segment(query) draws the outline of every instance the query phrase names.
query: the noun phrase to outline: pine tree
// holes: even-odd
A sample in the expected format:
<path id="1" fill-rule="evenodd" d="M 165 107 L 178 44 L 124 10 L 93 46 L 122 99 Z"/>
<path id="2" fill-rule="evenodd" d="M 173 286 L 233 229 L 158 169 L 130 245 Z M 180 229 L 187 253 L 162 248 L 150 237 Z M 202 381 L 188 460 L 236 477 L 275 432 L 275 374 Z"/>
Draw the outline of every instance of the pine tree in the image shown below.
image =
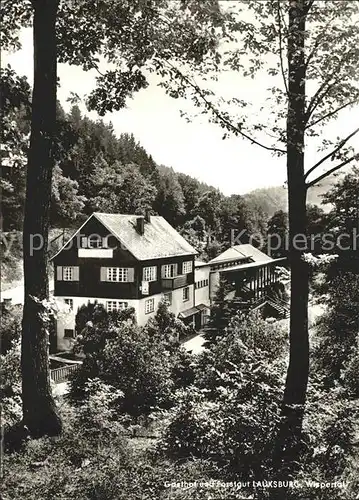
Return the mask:
<path id="1" fill-rule="evenodd" d="M 228 295 L 234 288 L 229 284 L 225 278 L 221 277 L 214 301 L 214 302 L 211 308 L 211 313 L 204 336 L 206 340 L 205 344 L 206 348 L 215 343 L 226 334 L 226 329 L 229 325 L 233 317 L 237 313 L 237 309 L 233 303 L 233 302 L 228 299 Z"/>

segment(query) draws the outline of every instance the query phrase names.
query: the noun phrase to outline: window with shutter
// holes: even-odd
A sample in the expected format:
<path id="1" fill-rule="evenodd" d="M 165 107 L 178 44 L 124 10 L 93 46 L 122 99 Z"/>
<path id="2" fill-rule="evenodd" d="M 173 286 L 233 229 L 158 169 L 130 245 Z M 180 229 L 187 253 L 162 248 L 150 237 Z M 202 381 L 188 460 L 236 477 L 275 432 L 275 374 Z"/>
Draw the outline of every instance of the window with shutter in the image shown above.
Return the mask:
<path id="1" fill-rule="evenodd" d="M 63 277 L 63 270 L 62 266 L 57 266 L 57 281 L 62 281 Z"/>
<path id="2" fill-rule="evenodd" d="M 116 282 L 134 282 L 134 268 L 106 267 L 108 268 L 101 268 L 101 281 Z"/>
<path id="3" fill-rule="evenodd" d="M 155 266 L 151 266 L 149 267 L 144 267 L 143 270 L 143 281 L 151 282 L 156 281 L 157 277 L 157 267 Z"/>
<path id="4" fill-rule="evenodd" d="M 177 264 L 167 264 L 162 266 L 162 270 L 161 275 L 162 273 L 162 278 L 172 278 L 177 276 Z"/>

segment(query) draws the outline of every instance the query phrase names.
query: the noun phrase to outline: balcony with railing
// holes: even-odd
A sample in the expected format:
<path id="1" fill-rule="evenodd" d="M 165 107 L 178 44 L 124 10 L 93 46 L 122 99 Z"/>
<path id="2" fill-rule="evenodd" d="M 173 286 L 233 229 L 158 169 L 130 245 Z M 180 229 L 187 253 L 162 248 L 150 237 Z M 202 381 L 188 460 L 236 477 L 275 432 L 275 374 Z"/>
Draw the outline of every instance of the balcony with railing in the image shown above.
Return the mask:
<path id="1" fill-rule="evenodd" d="M 174 277 L 168 278 L 162 278 L 161 282 L 162 288 L 169 290 L 172 290 L 184 287 L 189 283 L 188 274 L 183 274 L 185 275 L 179 275 Z"/>

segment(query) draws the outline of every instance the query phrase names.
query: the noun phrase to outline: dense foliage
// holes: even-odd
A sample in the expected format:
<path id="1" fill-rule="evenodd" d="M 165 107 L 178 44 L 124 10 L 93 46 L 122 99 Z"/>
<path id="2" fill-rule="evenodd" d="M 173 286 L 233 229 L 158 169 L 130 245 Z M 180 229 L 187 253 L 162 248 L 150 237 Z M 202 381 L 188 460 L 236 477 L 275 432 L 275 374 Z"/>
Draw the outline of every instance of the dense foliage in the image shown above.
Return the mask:
<path id="1" fill-rule="evenodd" d="M 357 340 L 358 334 L 359 302 L 359 279 L 358 274 L 348 273 L 341 273 L 331 280 L 325 302 L 327 307 L 316 329 L 317 337 L 317 345 L 315 351 L 315 362 L 316 370 L 322 374 L 326 385 L 331 386 L 336 383 L 343 383 L 343 371 L 345 366 L 348 366 L 349 372 L 347 377 L 352 378 L 349 374 L 357 366 L 358 346 Z M 358 388 L 354 392 L 358 395 Z"/>
<path id="2" fill-rule="evenodd" d="M 196 361 L 194 386 L 180 395 L 164 440 L 164 446 L 169 453 L 182 457 L 194 456 L 211 459 L 222 468 L 222 474 L 236 473 L 238 480 L 263 479 L 268 473 L 272 445 L 279 413 L 284 362 L 287 351 L 284 332 L 254 315 L 243 320 L 233 319 L 226 335 L 215 344 L 201 353 Z"/>
<path id="3" fill-rule="evenodd" d="M 145 330 L 135 325 L 130 315 L 107 315 L 100 311 L 84 311 L 78 322 L 79 339 L 77 347 L 84 353 L 84 363 L 73 379 L 72 396 L 78 398 L 64 420 L 68 423 L 63 436 L 57 440 L 30 441 L 19 454 L 7 455 L 5 482 L 8 498 L 139 498 L 169 497 L 161 479 L 209 476 L 203 464 L 207 461 L 213 464 L 212 477 L 268 478 L 279 410 L 287 348 L 281 331 L 255 318 L 238 318 L 228 311 L 225 323 L 219 325 L 223 337 L 192 363 L 178 347 L 178 339 L 185 331 L 162 307 L 159 315 Z M 229 30 L 220 32 L 233 50 L 217 51 L 227 44 L 217 44 L 216 31 L 207 26 L 208 18 L 217 29 L 222 21 L 216 2 L 205 2 L 205 11 L 201 10 L 202 2 L 170 2 L 170 22 L 159 15 L 166 0 L 142 10 L 137 2 L 100 2 L 98 15 L 94 17 L 91 2 L 62 2 L 58 26 L 61 60 L 81 65 L 86 70 L 98 65 L 94 55 L 104 49 L 107 59 L 119 66 L 98 79 L 98 87 L 90 98 L 90 105 L 101 113 L 123 107 L 127 95 L 148 85 L 142 70 L 150 60 L 153 68 L 170 81 L 165 90 L 174 97 L 185 95 L 188 83 L 197 107 L 199 103 L 229 131 L 246 137 L 245 130 L 267 133 L 275 142 L 266 148 L 283 154 L 283 143 L 289 142 L 282 125 L 287 112 L 288 81 L 283 68 L 282 47 L 288 40 L 287 25 L 281 21 L 288 6 L 278 2 L 243 2 L 238 11 L 227 16 Z M 265 215 L 260 209 L 250 210 L 240 197 L 224 198 L 221 193 L 156 165 L 131 136 L 115 137 L 111 126 L 83 118 L 75 106 L 67 116 L 59 107 L 53 204 L 53 225 L 69 224 L 94 210 L 144 212 L 147 208 L 166 217 L 211 258 L 228 241 L 231 228 L 265 233 Z M 317 371 L 310 386 L 304 423 L 303 448 L 297 477 L 333 480 L 344 478 L 352 481 L 345 491 L 322 491 L 306 485 L 304 491 L 288 493 L 287 498 L 353 498 L 357 493 L 357 456 L 352 458 L 356 415 L 351 411 L 349 398 L 358 397 L 358 362 L 357 349 L 358 287 L 354 247 L 348 249 L 331 269 L 325 290 L 328 310 L 317 330 L 318 343 L 313 368 Z M 311 137 L 318 136 L 313 126 L 326 124 L 337 112 L 357 102 L 357 43 L 347 44 L 348 35 L 358 39 L 356 2 L 343 1 L 339 12 L 334 2 L 309 2 L 311 27 L 306 40 L 308 55 L 305 65 L 314 93 L 306 100 L 305 131 Z M 279 57 L 274 68 L 267 68 L 270 76 L 283 72 L 285 88 L 271 87 L 275 124 L 270 128 L 262 122 L 251 124 L 229 118 L 226 111 L 220 115 L 208 98 L 215 93 L 199 89 L 172 67 L 167 55 L 172 54 L 177 63 L 185 52 L 189 69 L 212 75 L 222 66 L 252 76 L 263 67 L 264 54 L 276 54 L 279 33 Z M 6 170 L 2 184 L 7 196 L 6 229 L 19 229 L 22 220 L 24 165 L 21 158 L 27 147 L 26 100 L 27 84 L 9 71 L 5 75 L 9 121 L 5 121 L 5 135 L 16 145 L 16 170 Z M 168 460 L 129 454 L 124 441 L 123 417 L 127 413 L 135 417 L 171 407 L 170 421 L 161 443 L 163 450 L 187 462 L 179 467 Z M 335 235 L 358 227 L 356 174 L 330 193 L 327 201 L 333 204 L 331 231 Z M 2 361 L 2 391 L 10 406 L 18 398 L 19 351 L 15 341 L 17 322 L 10 319 L 7 350 Z M 29 22 L 29 2 L 4 2 L 11 14 L 19 8 L 21 23 L 6 15 L 6 44 L 16 44 L 16 30 Z M 237 39 L 253 54 L 249 67 L 240 63 L 241 51 L 234 47 Z M 237 19 L 242 7 L 251 9 L 261 27 Z M 311 209 L 313 233 L 322 232 L 322 213 Z M 248 102 L 232 96 L 225 106 L 236 104 L 241 115 Z M 204 498 L 196 491 L 176 493 L 176 497 Z M 20 417 L 5 408 L 7 426 Z M 116 150 L 120 140 L 132 151 L 128 156 Z M 347 158 L 349 150 L 337 151 L 326 158 Z M 193 456 L 199 457 L 194 474 L 190 469 Z M 334 11 L 338 13 L 333 25 L 327 24 Z M 307 359 L 297 356 L 299 369 Z M 305 314 L 296 316 L 306 327 Z M 291 182 L 292 189 L 306 184 Z M 292 304 L 298 290 L 292 287 Z M 136 180 L 136 200 L 131 179 Z M 129 67 L 120 65 L 124 56 Z M 136 158 L 136 150 L 145 154 Z M 297 161 L 288 164 L 294 170 Z M 226 490 L 224 498 L 232 498 Z M 267 493 L 257 490 L 256 496 Z"/>
<path id="4" fill-rule="evenodd" d="M 58 103 L 58 119 L 55 142 L 55 156 L 56 164 L 53 175 L 51 221 L 53 227 L 75 227 L 94 211 L 141 214 L 148 212 L 161 215 L 184 235 L 197 249 L 203 258 L 212 258 L 231 244 L 231 237 L 246 229 L 245 243 L 252 233 L 265 235 L 267 216 L 257 205 L 248 204 L 238 195 L 226 197 L 217 190 L 187 175 L 178 174 L 171 169 L 157 164 L 132 135 L 122 134 L 117 138 L 112 125 L 100 120 L 94 121 L 82 114 L 75 104 L 67 114 Z M 21 136 L 21 142 L 17 139 L 17 148 L 21 147 L 21 152 L 17 152 L 11 141 L 7 142 L 10 154 L 9 165 L 2 178 L 4 202 L 3 213 L 5 231 L 21 229 L 25 196 L 26 156 L 28 145 L 29 115 L 24 113 L 18 103 L 12 102 L 20 92 L 14 82 L 9 91 L 9 115 L 13 115 L 13 120 L 4 133 L 16 133 L 16 137 Z M 3 88 L 8 84 L 10 75 L 5 75 L 2 82 Z M 12 72 L 11 77 L 15 82 L 20 79 Z M 25 87 L 24 91 L 29 101 L 29 88 Z"/>
<path id="5" fill-rule="evenodd" d="M 71 382 L 71 395 L 76 400 L 84 398 L 87 381 L 96 378 L 122 392 L 116 402 L 118 410 L 136 417 L 150 413 L 161 408 L 168 408 L 173 399 L 173 393 L 176 388 L 185 386 L 191 383 L 193 377 L 189 357 L 180 347 L 178 339 L 188 333 L 188 329 L 162 304 L 153 319 L 144 327 L 136 326 L 134 319 L 134 311 L 130 309 L 118 312 L 107 313 L 102 305 L 89 305 L 79 309 L 76 322 L 79 333 L 74 350 L 81 353 L 84 357 L 82 366 L 75 372 Z"/>
<path id="6" fill-rule="evenodd" d="M 3 429 L 6 432 L 20 421 L 22 416 L 21 399 L 21 384 L 20 361 L 20 346 L 21 324 L 22 306 L 13 307 L 2 304 L 1 309 L 0 335 L 1 341 L 0 366 L 0 398 L 2 403 L 1 416 Z"/>
<path id="7" fill-rule="evenodd" d="M 35 490 L 39 498 L 47 498 L 55 491 L 57 498 L 114 498 L 159 498 L 200 499 L 211 493 L 223 500 L 236 498 L 235 488 L 230 487 L 230 481 L 266 481 L 272 477 L 271 456 L 279 413 L 288 348 L 285 329 L 279 323 L 269 324 L 256 315 L 245 318 L 232 317 L 224 335 L 217 342 L 197 356 L 187 354 L 178 346 L 177 337 L 186 333 L 186 327 L 170 314 L 163 303 L 158 313 L 142 331 L 134 323 L 131 309 L 109 314 L 99 305 L 87 305 L 79 311 L 77 325 L 81 334 L 76 347 L 85 354 L 84 364 L 72 381 L 71 402 L 60 404 L 65 427 L 61 438 L 24 441 L 22 447 L 5 455 L 4 498 L 33 498 Z M 357 487 L 357 472 L 354 442 L 357 416 L 354 404 L 347 398 L 357 397 L 357 355 L 344 360 L 340 389 L 336 387 L 323 390 L 322 375 L 324 370 L 313 366 L 313 383 L 309 386 L 307 411 L 304 422 L 301 464 L 294 479 L 303 485 L 300 489 L 291 489 L 285 494 L 289 500 L 301 500 L 304 496 L 311 500 L 351 499 Z M 16 338 L 16 314 L 9 310 L 9 317 L 4 325 L 6 338 L 11 337 L 9 348 L 1 360 L 3 411 L 6 435 L 5 446 L 15 446 L 8 431 L 21 417 L 21 400 L 19 359 L 20 353 Z M 314 481 L 348 481 L 348 488 L 319 489 L 309 482 Z M 241 490 L 258 498 L 266 498 L 270 488 L 250 485 Z M 356 314 L 346 298 L 340 309 L 346 313 L 347 322 L 354 325 Z M 166 481 L 179 483 L 185 481 L 197 481 L 192 488 L 164 486 Z M 340 340 L 331 338 L 332 351 L 343 349 Z M 135 429 L 149 438 L 133 438 Z M 342 295 L 339 290 L 332 303 L 340 302 Z M 150 448 L 155 444 L 155 454 Z"/>

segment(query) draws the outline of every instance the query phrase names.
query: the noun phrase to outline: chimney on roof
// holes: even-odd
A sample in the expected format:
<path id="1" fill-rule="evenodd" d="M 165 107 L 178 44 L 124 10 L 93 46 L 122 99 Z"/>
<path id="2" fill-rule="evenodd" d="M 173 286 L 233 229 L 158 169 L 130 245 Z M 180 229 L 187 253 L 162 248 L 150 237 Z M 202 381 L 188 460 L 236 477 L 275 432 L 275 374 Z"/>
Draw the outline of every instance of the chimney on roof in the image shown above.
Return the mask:
<path id="1" fill-rule="evenodd" d="M 152 222 L 151 221 L 151 214 L 149 209 L 146 209 L 145 214 L 145 221 L 148 223 Z"/>
<path id="2" fill-rule="evenodd" d="M 144 234 L 144 224 L 145 220 L 143 216 L 140 216 L 136 218 L 136 229 L 139 234 L 142 235 Z"/>

